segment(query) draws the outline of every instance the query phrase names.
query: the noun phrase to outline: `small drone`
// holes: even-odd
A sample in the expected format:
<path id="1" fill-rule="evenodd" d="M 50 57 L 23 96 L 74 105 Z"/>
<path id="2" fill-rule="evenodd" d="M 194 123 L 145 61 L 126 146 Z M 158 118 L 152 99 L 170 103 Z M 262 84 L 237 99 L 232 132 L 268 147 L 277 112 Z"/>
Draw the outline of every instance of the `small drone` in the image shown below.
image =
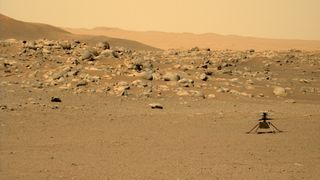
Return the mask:
<path id="1" fill-rule="evenodd" d="M 246 133 L 249 134 L 252 132 L 259 134 L 268 133 L 269 133 L 284 132 L 280 130 L 274 125 L 270 122 L 267 120 L 272 120 L 272 118 L 268 118 L 268 113 L 266 112 L 262 112 L 262 117 L 257 121 L 259 121 L 251 130 Z M 258 131 L 258 130 L 262 130 L 263 131 Z"/>

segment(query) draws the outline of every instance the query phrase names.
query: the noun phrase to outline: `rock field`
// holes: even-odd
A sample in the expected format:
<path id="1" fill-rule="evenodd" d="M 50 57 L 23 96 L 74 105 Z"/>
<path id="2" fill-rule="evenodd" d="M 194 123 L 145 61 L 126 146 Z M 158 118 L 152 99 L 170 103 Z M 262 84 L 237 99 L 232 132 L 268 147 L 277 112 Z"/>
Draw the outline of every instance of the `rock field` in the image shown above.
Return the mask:
<path id="1" fill-rule="evenodd" d="M 91 47 L 82 42 L 76 41 L 58 41 L 42 40 L 23 42 L 12 40 L 0 42 L 1 50 L 1 86 L 15 85 L 21 88 L 34 88 L 45 91 L 52 89 L 58 89 L 62 91 L 69 91 L 76 94 L 81 93 L 102 93 L 108 96 L 125 96 L 139 98 L 157 97 L 188 96 L 203 98 L 218 98 L 224 94 L 236 97 L 240 97 L 266 99 L 280 97 L 285 100 L 290 99 L 300 100 L 319 98 L 320 92 L 320 52 L 304 52 L 297 50 L 293 50 L 281 52 L 271 51 L 256 52 L 252 50 L 242 52 L 228 50 L 222 51 L 216 51 L 208 49 L 200 49 L 196 47 L 189 50 L 145 51 L 133 51 L 126 49 L 112 49 L 107 42 L 98 43 L 95 47 Z"/>

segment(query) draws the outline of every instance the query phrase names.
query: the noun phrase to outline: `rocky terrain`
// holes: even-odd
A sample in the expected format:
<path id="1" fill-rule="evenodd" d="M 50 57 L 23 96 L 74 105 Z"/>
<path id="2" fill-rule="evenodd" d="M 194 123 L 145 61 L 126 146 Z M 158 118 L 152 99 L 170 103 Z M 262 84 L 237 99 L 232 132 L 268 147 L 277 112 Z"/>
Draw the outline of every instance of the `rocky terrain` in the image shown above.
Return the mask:
<path id="1" fill-rule="evenodd" d="M 22 42 L 14 40 L 1 41 L 1 55 L 3 85 L 13 84 L 18 85 L 22 88 L 36 88 L 40 90 L 57 89 L 74 93 L 102 93 L 108 96 L 151 97 L 191 96 L 201 98 L 218 98 L 220 94 L 227 94 L 231 96 L 261 99 L 272 99 L 296 101 L 313 100 L 319 98 L 320 91 L 319 86 L 319 64 L 320 56 L 319 52 L 306 52 L 294 50 L 280 52 L 270 51 L 255 52 L 254 50 L 242 51 L 213 51 L 206 49 L 193 48 L 187 51 L 172 50 L 164 51 L 135 51 L 128 49 L 110 49 L 109 43 L 104 41 L 99 43 L 95 46 L 89 46 L 79 41 L 52 41 L 48 40 L 26 41 Z"/>
<path id="2" fill-rule="evenodd" d="M 320 125 L 320 52 L 295 50 L 279 51 L 256 51 L 252 49 L 243 51 L 204 49 L 196 47 L 186 50 L 173 49 L 164 51 L 135 50 L 110 46 L 109 42 L 101 41 L 93 45 L 80 40 L 51 40 L 43 39 L 23 41 L 9 39 L 0 42 L 0 175 L 1 179 L 243 179 L 315 179 L 319 177 L 320 151 L 319 135 Z M 274 122 L 284 133 L 276 134 L 248 135 L 244 133 L 256 124 L 260 111 L 269 111 L 275 120 Z"/>

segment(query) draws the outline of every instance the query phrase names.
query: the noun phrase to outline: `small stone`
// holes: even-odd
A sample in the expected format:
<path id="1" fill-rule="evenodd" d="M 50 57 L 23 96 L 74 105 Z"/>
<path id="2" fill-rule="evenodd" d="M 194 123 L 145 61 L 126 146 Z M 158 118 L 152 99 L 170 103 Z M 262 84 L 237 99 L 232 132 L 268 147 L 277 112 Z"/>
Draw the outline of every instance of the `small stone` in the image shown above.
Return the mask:
<path id="1" fill-rule="evenodd" d="M 300 79 L 299 82 L 304 83 L 310 83 L 310 81 L 306 79 Z"/>
<path id="2" fill-rule="evenodd" d="M 241 92 L 240 95 L 251 98 L 255 97 L 251 94 L 246 92 Z"/>
<path id="3" fill-rule="evenodd" d="M 303 164 L 299 163 L 294 163 L 295 166 L 301 166 L 299 167 L 305 166 Z"/>
<path id="4" fill-rule="evenodd" d="M 204 73 L 208 76 L 212 76 L 213 74 L 213 72 L 211 71 L 207 71 Z"/>
<path id="5" fill-rule="evenodd" d="M 293 99 L 288 99 L 284 101 L 286 102 L 284 103 L 289 103 L 293 104 L 297 102 Z"/>
<path id="6" fill-rule="evenodd" d="M 51 102 L 62 102 L 60 98 L 58 97 L 51 97 Z"/>
<path id="7" fill-rule="evenodd" d="M 143 80 L 136 80 L 132 82 L 131 85 L 134 86 L 141 88 L 146 87 L 149 85 L 147 83 L 142 81 Z"/>
<path id="8" fill-rule="evenodd" d="M 273 93 L 277 96 L 279 96 L 283 97 L 287 96 L 287 92 L 286 92 L 285 88 L 279 87 L 274 87 Z"/>
<path id="9" fill-rule="evenodd" d="M 193 65 L 180 65 L 180 69 L 184 71 L 193 70 L 195 69 Z"/>
<path id="10" fill-rule="evenodd" d="M 140 73 L 136 73 L 136 76 L 146 80 L 153 80 L 153 73 L 151 72 L 142 72 Z"/>
<path id="11" fill-rule="evenodd" d="M 125 96 L 126 98 L 129 94 L 127 89 L 124 89 L 120 94 L 120 96 Z"/>
<path id="12" fill-rule="evenodd" d="M 125 81 L 121 81 L 117 83 L 114 87 L 114 89 L 113 87 L 115 93 L 120 96 L 128 96 L 128 91 L 126 91 L 130 89 L 130 85 L 126 82 Z"/>
<path id="13" fill-rule="evenodd" d="M 66 67 L 60 71 L 53 74 L 52 76 L 53 80 L 54 80 L 58 79 L 62 77 L 70 71 L 71 71 L 72 68 L 68 66 Z"/>
<path id="14" fill-rule="evenodd" d="M 75 163 L 71 163 L 72 166 L 77 166 L 79 165 Z"/>
<path id="15" fill-rule="evenodd" d="M 198 97 L 205 98 L 205 96 L 203 92 L 194 90 L 190 90 L 191 95 L 194 97 Z"/>
<path id="16" fill-rule="evenodd" d="M 191 51 L 200 51 L 200 48 L 198 47 L 194 47 L 189 50 Z"/>
<path id="17" fill-rule="evenodd" d="M 245 87 L 245 88 L 249 90 L 254 90 L 255 88 L 256 87 L 250 85 Z"/>
<path id="18" fill-rule="evenodd" d="M 160 80 L 161 78 L 161 74 L 157 72 L 154 72 L 153 74 L 152 72 L 153 80 Z"/>
<path id="19" fill-rule="evenodd" d="M 254 85 L 254 82 L 250 79 L 245 82 L 250 85 Z"/>
<path id="20" fill-rule="evenodd" d="M 59 109 L 59 106 L 55 105 L 50 108 L 52 109 Z"/>
<path id="21" fill-rule="evenodd" d="M 180 86 L 187 87 L 192 87 L 194 82 L 192 79 L 188 79 L 184 78 L 182 80 L 181 78 L 178 82 Z"/>
<path id="22" fill-rule="evenodd" d="M 200 75 L 199 78 L 200 79 L 204 81 L 206 81 L 208 78 L 208 76 L 204 73 Z"/>
<path id="23" fill-rule="evenodd" d="M 152 103 L 148 105 L 151 106 L 152 109 L 163 109 L 163 106 L 161 104 L 157 103 Z"/>
<path id="24" fill-rule="evenodd" d="M 42 87 L 43 89 L 44 84 L 43 83 L 39 81 L 35 81 L 32 85 L 32 87 L 41 89 Z"/>
<path id="25" fill-rule="evenodd" d="M 98 76 L 94 76 L 88 75 L 84 78 L 88 81 L 91 82 L 98 82 L 102 79 Z"/>
<path id="26" fill-rule="evenodd" d="M 215 91 L 221 93 L 226 93 L 232 91 L 228 88 L 224 87 L 220 87 Z"/>
<path id="27" fill-rule="evenodd" d="M 214 94 L 209 94 L 207 97 L 211 99 L 214 98 L 216 98 L 216 95 Z"/>
<path id="28" fill-rule="evenodd" d="M 116 51 L 108 49 L 106 49 L 100 53 L 100 57 L 104 57 L 119 58 L 120 57 L 119 53 L 116 52 Z"/>
<path id="29" fill-rule="evenodd" d="M 190 95 L 188 91 L 184 90 L 179 90 L 179 92 L 178 90 L 176 94 L 179 96 L 189 96 Z"/>
<path id="30" fill-rule="evenodd" d="M 176 81 L 180 80 L 180 76 L 176 73 L 171 72 L 167 72 L 164 76 L 163 74 L 163 79 L 166 81 Z"/>
<path id="31" fill-rule="evenodd" d="M 83 80 L 79 81 L 76 85 L 78 87 L 84 86 L 88 85 L 88 82 Z"/>
<path id="32" fill-rule="evenodd" d="M 68 58 L 67 62 L 71 64 L 77 65 L 81 64 L 80 63 L 77 58 L 71 57 L 72 58 Z"/>
<path id="33" fill-rule="evenodd" d="M 3 110 L 9 109 L 8 108 L 8 106 L 6 105 L 0 105 L 0 109 Z"/>
<path id="34" fill-rule="evenodd" d="M 42 53 L 46 54 L 50 54 L 52 52 L 48 49 L 43 48 L 45 49 L 42 50 Z"/>
<path id="35" fill-rule="evenodd" d="M 13 65 L 17 64 L 17 61 L 13 60 L 4 60 L 3 66 L 4 65 L 6 67 L 11 66 L 15 66 Z"/>
<path id="36" fill-rule="evenodd" d="M 158 88 L 159 91 L 168 91 L 171 89 L 166 85 L 159 85 Z"/>

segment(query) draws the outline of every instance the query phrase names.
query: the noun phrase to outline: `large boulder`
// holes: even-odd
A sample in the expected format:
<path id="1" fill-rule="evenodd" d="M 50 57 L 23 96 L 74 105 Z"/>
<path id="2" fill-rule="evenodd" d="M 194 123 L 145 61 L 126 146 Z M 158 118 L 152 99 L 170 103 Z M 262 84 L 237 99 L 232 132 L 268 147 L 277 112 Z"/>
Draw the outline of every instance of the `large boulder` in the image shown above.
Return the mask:
<path id="1" fill-rule="evenodd" d="M 62 49 L 69 50 L 71 49 L 71 43 L 67 41 L 61 41 L 63 42 L 59 42 L 59 46 L 60 45 Z"/>
<path id="2" fill-rule="evenodd" d="M 25 48 L 30 49 L 36 50 L 37 49 L 36 44 L 36 42 L 34 41 L 29 41 L 25 43 L 24 46 Z"/>
<path id="3" fill-rule="evenodd" d="M 110 46 L 108 42 L 107 41 L 104 41 L 97 43 L 96 47 L 103 50 L 110 49 Z"/>
<path id="4" fill-rule="evenodd" d="M 81 59 L 83 60 L 87 60 L 91 61 L 89 60 L 94 60 L 94 59 L 98 54 L 97 50 L 93 48 L 88 48 L 84 50 L 81 55 Z"/>
<path id="5" fill-rule="evenodd" d="M 84 50 L 82 54 L 81 55 L 81 59 L 84 60 L 90 60 L 94 57 L 93 56 L 89 50 Z"/>

